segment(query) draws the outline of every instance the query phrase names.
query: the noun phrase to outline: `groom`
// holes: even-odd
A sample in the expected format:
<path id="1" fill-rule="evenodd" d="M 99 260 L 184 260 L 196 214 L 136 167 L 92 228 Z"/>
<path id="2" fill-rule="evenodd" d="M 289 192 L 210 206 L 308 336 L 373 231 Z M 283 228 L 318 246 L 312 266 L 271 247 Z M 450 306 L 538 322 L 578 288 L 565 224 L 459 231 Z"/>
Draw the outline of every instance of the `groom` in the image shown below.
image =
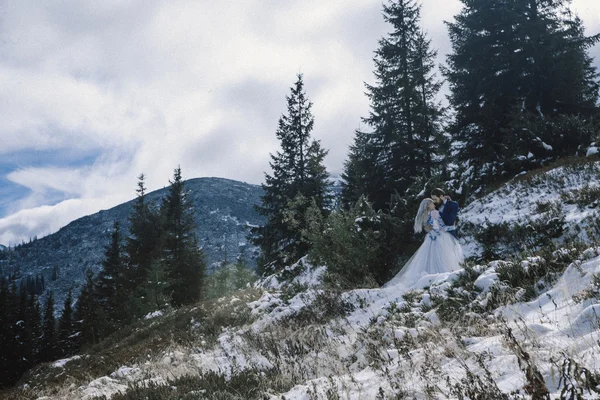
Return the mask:
<path id="1" fill-rule="evenodd" d="M 459 209 L 458 203 L 451 200 L 449 196 L 446 196 L 442 189 L 436 188 L 431 193 L 431 197 L 440 213 L 440 215 L 446 226 L 446 230 L 450 233 L 456 238 L 458 238 L 456 228 L 456 222 L 457 216 Z"/>

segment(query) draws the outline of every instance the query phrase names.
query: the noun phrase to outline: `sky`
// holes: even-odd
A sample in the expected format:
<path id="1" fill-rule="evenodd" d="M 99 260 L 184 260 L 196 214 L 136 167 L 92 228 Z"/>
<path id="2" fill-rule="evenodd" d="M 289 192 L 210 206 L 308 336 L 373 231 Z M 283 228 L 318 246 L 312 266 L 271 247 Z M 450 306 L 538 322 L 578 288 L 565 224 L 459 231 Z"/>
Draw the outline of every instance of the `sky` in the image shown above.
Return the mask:
<path id="1" fill-rule="evenodd" d="M 134 198 L 138 174 L 145 173 L 149 191 L 166 187 L 175 167 L 181 166 L 184 178 L 221 177 L 260 185 L 269 169 L 269 154 L 279 150 L 275 132 L 279 118 L 286 108 L 285 98 L 299 73 L 303 74 L 308 97 L 312 101 L 315 124 L 312 136 L 330 151 L 325 164 L 334 176 L 340 174 L 354 133 L 370 110 L 363 83 L 373 83 L 373 55 L 378 40 L 390 30 L 381 17 L 381 0 L 219 0 L 104 0 L 98 3 L 75 0 L 0 0 L 0 243 L 8 245 L 52 233 L 73 220 Z M 445 26 L 461 8 L 459 0 L 423 0 L 422 23 L 438 53 L 439 64 L 451 50 Z M 596 0 L 574 0 L 573 9 L 582 17 L 588 34 L 600 32 L 600 3 Z M 600 67 L 600 45 L 591 51 Z"/>

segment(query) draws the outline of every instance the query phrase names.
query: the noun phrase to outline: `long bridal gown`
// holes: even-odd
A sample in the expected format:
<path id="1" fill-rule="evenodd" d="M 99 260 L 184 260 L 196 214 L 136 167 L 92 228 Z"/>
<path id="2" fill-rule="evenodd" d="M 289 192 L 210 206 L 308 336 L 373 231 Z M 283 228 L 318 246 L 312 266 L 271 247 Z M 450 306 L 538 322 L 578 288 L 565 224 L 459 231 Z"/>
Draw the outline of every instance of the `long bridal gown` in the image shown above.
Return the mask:
<path id="1" fill-rule="evenodd" d="M 435 276 L 430 276 L 429 279 L 420 279 L 426 276 L 452 272 L 461 269 L 460 265 L 464 259 L 461 246 L 456 238 L 445 230 L 445 226 L 441 217 L 437 210 L 430 211 L 427 223 L 432 229 L 427 233 L 423 243 L 411 258 L 392 280 L 390 280 L 384 287 L 389 287 L 401 285 L 406 289 L 426 287 L 430 283 L 435 280 Z"/>

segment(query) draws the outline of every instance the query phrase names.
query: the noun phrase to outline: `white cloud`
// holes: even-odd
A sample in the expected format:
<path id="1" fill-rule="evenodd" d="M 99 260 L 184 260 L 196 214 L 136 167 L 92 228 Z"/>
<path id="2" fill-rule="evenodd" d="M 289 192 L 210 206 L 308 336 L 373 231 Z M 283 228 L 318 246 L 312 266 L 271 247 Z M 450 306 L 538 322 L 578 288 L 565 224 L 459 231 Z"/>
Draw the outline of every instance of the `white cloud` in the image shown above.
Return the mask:
<path id="1" fill-rule="evenodd" d="M 33 237 L 36 236 L 40 237 L 55 232 L 76 218 L 91 214 L 108 207 L 117 205 L 124 200 L 122 196 L 110 196 L 99 198 L 73 199 L 66 200 L 56 205 L 50 206 L 45 205 L 34 208 L 26 209 L 21 210 L 7 217 L 0 219 L 0 243 L 4 243 L 14 245 Z"/>

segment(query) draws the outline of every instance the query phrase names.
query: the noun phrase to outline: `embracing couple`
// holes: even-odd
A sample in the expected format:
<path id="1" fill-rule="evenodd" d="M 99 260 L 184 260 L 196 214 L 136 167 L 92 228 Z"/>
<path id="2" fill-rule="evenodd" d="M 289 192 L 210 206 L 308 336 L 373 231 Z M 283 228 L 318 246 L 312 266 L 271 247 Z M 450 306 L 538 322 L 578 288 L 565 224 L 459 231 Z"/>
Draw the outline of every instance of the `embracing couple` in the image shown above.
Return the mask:
<path id="1" fill-rule="evenodd" d="M 424 199 L 420 204 L 414 223 L 414 233 L 427 232 L 424 242 L 411 258 L 400 271 L 386 286 L 392 286 L 400 284 L 408 288 L 418 283 L 418 286 L 428 286 L 434 279 L 433 275 L 429 280 L 419 282 L 424 276 L 451 272 L 459 269 L 463 259 L 462 249 L 457 237 L 456 222 L 459 209 L 458 203 L 454 202 L 440 189 L 434 189 L 431 194 L 431 198 Z"/>

